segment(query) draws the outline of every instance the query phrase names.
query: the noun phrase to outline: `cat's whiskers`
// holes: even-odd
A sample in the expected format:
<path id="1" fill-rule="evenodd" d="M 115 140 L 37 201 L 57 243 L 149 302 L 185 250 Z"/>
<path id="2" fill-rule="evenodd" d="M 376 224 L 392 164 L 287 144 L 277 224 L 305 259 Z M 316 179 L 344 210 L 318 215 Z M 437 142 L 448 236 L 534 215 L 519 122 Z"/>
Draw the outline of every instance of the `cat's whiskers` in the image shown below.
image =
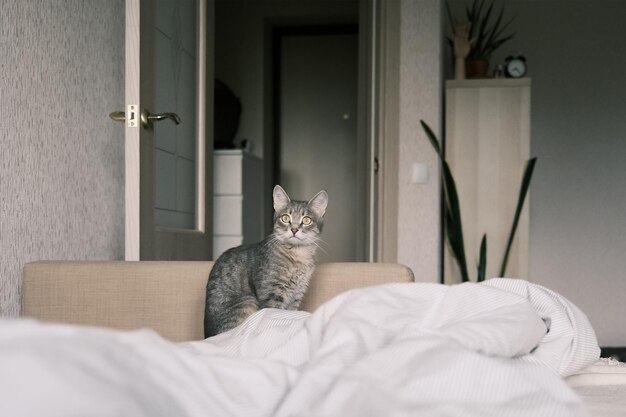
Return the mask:
<path id="1" fill-rule="evenodd" d="M 280 242 L 279 238 L 273 234 L 269 237 L 271 238 L 266 240 L 265 246 L 273 250 Z"/>
<path id="2" fill-rule="evenodd" d="M 329 246 L 329 244 L 319 237 L 318 236 L 312 238 L 311 241 L 320 251 L 327 255 L 328 255 L 328 252 L 323 248 L 321 244 L 317 243 L 319 242 L 325 245 Z"/>

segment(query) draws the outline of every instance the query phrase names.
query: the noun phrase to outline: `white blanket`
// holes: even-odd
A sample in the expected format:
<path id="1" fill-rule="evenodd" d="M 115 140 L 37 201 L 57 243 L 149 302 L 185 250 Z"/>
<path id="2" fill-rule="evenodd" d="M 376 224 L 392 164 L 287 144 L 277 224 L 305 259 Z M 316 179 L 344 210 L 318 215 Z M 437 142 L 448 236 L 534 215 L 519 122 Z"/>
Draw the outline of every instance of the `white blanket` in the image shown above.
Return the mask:
<path id="1" fill-rule="evenodd" d="M 129 332 L 71 326 L 47 325 L 27 320 L 0 320 L 0 416 L 11 416 L 441 416 L 586 416 L 579 399 L 561 379 L 598 360 L 599 351 L 593 330 L 583 313 L 562 297 L 542 287 L 518 280 L 492 279 L 483 284 L 468 283 L 455 286 L 431 284 L 393 284 L 349 291 L 326 303 L 313 314 L 267 309 L 256 313 L 235 330 L 200 342 L 170 343 L 148 330 Z"/>

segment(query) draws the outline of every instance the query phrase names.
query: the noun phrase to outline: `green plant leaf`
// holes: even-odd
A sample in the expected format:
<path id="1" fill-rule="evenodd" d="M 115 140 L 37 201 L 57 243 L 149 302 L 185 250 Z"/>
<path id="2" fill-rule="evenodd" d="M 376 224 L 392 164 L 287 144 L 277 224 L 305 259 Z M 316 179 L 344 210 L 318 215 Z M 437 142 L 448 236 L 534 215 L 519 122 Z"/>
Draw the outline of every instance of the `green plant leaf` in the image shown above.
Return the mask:
<path id="1" fill-rule="evenodd" d="M 469 277 L 467 269 L 467 265 L 464 247 L 463 231 L 462 226 L 459 200 L 455 182 L 447 162 L 443 160 L 443 167 L 444 191 L 446 203 L 449 208 L 449 221 L 446 227 L 448 238 L 453 251 L 454 255 L 458 262 L 463 282 L 469 281 Z"/>
<path id="2" fill-rule="evenodd" d="M 501 27 L 501 24 L 504 13 L 504 8 L 502 8 L 491 31 L 490 30 L 490 35 L 487 41 L 488 44 L 491 44 L 497 41 L 499 37 L 501 37 L 503 32 L 506 28 L 515 18 L 512 18 L 505 24 Z"/>
<path id="3" fill-rule="evenodd" d="M 500 32 L 499 28 L 503 15 L 504 9 L 502 8 L 497 18 L 495 23 L 489 32 L 489 34 L 485 42 L 486 47 L 484 52 L 486 57 L 490 55 L 489 49 L 496 49 L 492 47 L 496 41 L 497 43 L 497 37 Z M 492 5 L 493 7 L 493 2 Z"/>
<path id="4" fill-rule="evenodd" d="M 454 34 L 454 32 L 456 24 L 455 20 L 452 14 L 450 6 L 448 0 L 446 0 L 445 3 L 447 14 L 450 24 L 451 29 L 452 28 Z"/>
<path id="5" fill-rule="evenodd" d="M 507 265 L 510 251 L 514 238 L 523 206 L 533 174 L 535 164 L 537 158 L 534 157 L 527 161 L 523 176 L 517 205 L 511 230 L 509 236 L 506 248 L 501 265 L 499 277 L 504 277 L 505 275 Z"/>
<path id="6" fill-rule="evenodd" d="M 446 235 L 450 246 L 451 251 L 458 264 L 463 282 L 469 281 L 465 252 L 459 200 L 455 182 L 452 174 L 436 136 L 430 127 L 422 120 L 420 120 L 421 125 L 437 154 L 442 164 L 443 169 L 444 213 Z"/>
<path id="7" fill-rule="evenodd" d="M 465 12 L 467 20 L 471 23 L 469 37 L 472 43 L 468 57 L 470 59 L 490 58 L 493 52 L 497 49 L 504 43 L 510 40 L 514 34 L 508 35 L 503 35 L 506 29 L 515 18 L 514 16 L 503 25 L 504 6 L 501 7 L 496 17 L 494 0 L 488 2 L 485 0 L 474 0 L 470 5 L 466 6 Z M 455 22 L 450 8 L 446 1 L 447 11 L 450 21 Z M 492 25 L 492 18 L 496 19 Z M 453 29 L 455 24 L 452 24 Z"/>
<path id="8" fill-rule="evenodd" d="M 469 7 L 466 8 L 466 17 L 468 21 L 472 23 L 473 26 L 477 26 L 475 19 L 478 14 L 477 8 L 478 4 L 478 0 L 474 0 L 471 6 L 471 8 Z M 469 32 L 472 33 L 474 32 Z"/>
<path id="9" fill-rule="evenodd" d="M 480 50 L 484 51 L 485 48 L 489 47 L 489 38 L 488 33 L 491 31 L 488 29 L 488 25 L 493 8 L 493 1 L 488 7 L 484 17 L 480 20 L 480 29 L 478 35 L 480 42 Z M 481 8 L 482 10 L 482 5 Z"/>
<path id="10" fill-rule="evenodd" d="M 477 282 L 481 282 L 485 280 L 486 269 L 486 265 L 487 237 L 485 233 L 481 240 L 479 259 L 477 267 Z"/>
<path id="11" fill-rule="evenodd" d="M 436 136 L 428 124 L 427 124 L 422 120 L 420 120 L 420 123 L 428 138 L 431 144 L 435 150 L 440 160 L 443 162 L 445 159 L 441 149 L 439 145 L 439 142 Z"/>
<path id="12" fill-rule="evenodd" d="M 444 217 L 447 241 L 453 256 L 458 264 L 463 282 L 469 281 L 465 252 L 459 200 L 455 181 L 438 139 L 432 130 L 424 121 L 420 120 L 421 125 L 438 156 L 442 164 L 444 200 Z M 499 276 L 504 277 L 510 251 L 515 235 L 521 213 L 529 187 L 537 158 L 532 158 L 527 161 L 523 176 L 517 205 L 512 225 L 502 263 Z M 487 237 L 485 233 L 481 240 L 479 259 L 477 265 L 477 282 L 481 282 L 485 279 L 487 260 Z"/>

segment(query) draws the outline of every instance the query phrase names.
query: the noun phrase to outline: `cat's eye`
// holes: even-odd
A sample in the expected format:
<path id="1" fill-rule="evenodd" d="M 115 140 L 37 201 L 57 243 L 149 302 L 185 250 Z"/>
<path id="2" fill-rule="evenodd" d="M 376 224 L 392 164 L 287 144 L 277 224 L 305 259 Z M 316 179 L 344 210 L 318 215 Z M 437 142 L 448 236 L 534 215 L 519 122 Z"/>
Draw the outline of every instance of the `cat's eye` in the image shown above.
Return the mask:
<path id="1" fill-rule="evenodd" d="M 312 223 L 312 219 L 310 217 L 306 216 L 302 218 L 302 224 L 306 225 L 310 225 Z"/>
<path id="2" fill-rule="evenodd" d="M 290 216 L 287 214 L 283 214 L 280 218 L 283 223 L 289 223 L 290 221 Z"/>

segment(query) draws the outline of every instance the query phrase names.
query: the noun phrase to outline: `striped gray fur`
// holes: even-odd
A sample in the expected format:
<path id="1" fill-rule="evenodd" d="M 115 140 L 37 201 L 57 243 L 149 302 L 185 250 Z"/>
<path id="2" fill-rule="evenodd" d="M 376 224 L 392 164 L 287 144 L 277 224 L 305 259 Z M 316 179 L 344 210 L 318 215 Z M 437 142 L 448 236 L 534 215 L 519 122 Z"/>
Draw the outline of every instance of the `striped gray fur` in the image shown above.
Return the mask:
<path id="1" fill-rule="evenodd" d="M 229 249 L 218 258 L 210 273 L 206 289 L 206 299 L 204 325 L 205 338 L 234 328 L 245 320 L 249 315 L 263 308 L 297 309 L 306 291 L 315 266 L 315 255 L 328 201 L 328 194 L 323 189 L 307 202 L 290 199 L 282 187 L 275 185 L 273 192 L 274 220 L 272 233 L 259 243 Z"/>

